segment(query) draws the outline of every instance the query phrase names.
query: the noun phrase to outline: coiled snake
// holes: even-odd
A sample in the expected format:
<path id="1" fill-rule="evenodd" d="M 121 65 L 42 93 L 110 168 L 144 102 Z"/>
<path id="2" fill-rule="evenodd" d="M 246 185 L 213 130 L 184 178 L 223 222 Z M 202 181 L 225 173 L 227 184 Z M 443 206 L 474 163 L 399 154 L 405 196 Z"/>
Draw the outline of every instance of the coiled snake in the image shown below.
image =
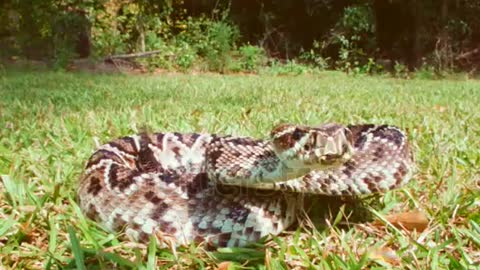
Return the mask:
<path id="1" fill-rule="evenodd" d="M 88 217 L 98 221 L 107 229 L 113 231 L 124 231 L 127 236 L 139 241 L 148 241 L 151 234 L 155 234 L 159 242 L 180 245 L 204 241 L 215 246 L 243 246 L 270 234 L 277 235 L 295 221 L 296 214 L 303 206 L 303 194 L 350 195 L 366 194 L 385 191 L 399 187 L 408 182 L 413 171 L 413 158 L 405 135 L 396 127 L 384 125 L 350 125 L 326 124 L 318 127 L 311 127 L 296 125 L 280 125 L 272 130 L 270 140 L 261 140 L 245 137 L 223 136 L 207 134 L 152 133 L 119 138 L 98 148 L 90 158 L 82 175 L 78 192 L 80 207 Z"/>

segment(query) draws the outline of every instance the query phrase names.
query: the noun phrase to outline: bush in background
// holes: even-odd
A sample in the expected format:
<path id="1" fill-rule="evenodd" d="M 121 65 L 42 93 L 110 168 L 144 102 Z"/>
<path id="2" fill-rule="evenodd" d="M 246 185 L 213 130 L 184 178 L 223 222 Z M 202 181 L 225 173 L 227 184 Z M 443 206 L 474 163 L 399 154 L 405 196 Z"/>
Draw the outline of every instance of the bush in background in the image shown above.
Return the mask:
<path id="1" fill-rule="evenodd" d="M 266 61 L 267 57 L 263 48 L 256 46 L 248 45 L 244 45 L 239 48 L 240 59 L 239 60 L 241 64 L 240 65 L 242 70 L 251 71 L 256 71 L 262 66 L 266 63 Z"/>

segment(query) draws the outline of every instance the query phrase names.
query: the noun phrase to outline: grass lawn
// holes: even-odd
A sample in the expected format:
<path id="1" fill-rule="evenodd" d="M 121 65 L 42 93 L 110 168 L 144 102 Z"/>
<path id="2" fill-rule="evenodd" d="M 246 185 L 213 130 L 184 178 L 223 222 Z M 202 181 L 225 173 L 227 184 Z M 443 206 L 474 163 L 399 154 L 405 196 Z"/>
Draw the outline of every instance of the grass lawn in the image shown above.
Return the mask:
<path id="1" fill-rule="evenodd" d="M 277 77 L 265 76 L 179 75 L 136 76 L 0 71 L 0 269 L 56 269 L 86 265 L 86 269 L 119 267 L 148 269 L 167 268 L 227 268 L 225 261 L 234 261 L 227 265 L 269 269 L 288 268 L 353 269 L 369 268 L 374 269 L 394 268 L 401 269 L 475 269 L 480 263 L 480 81 L 464 80 L 400 80 L 378 77 L 348 76 L 341 73 Z M 182 247 L 175 251 L 121 241 L 116 235 L 106 232 L 81 214 L 75 200 L 76 185 L 85 162 L 95 148 L 95 142 L 104 143 L 114 138 L 146 130 L 152 131 L 205 132 L 244 135 L 266 138 L 271 128 L 280 121 L 315 125 L 323 122 L 394 124 L 407 131 L 415 154 L 418 170 L 407 187 L 379 195 L 376 204 L 365 207 L 377 222 L 352 223 L 349 227 L 327 226 L 319 230 L 303 226 L 262 245 L 246 249 L 223 249 L 209 253 L 201 246 Z M 398 229 L 385 222 L 385 216 L 417 209 L 423 211 L 429 222 L 427 228 L 421 232 Z"/>

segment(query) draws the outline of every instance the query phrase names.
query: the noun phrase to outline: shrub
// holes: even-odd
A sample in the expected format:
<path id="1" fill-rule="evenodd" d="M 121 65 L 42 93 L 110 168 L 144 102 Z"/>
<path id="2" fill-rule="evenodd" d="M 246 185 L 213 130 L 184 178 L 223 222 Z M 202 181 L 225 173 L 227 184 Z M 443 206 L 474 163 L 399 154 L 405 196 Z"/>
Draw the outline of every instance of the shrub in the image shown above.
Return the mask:
<path id="1" fill-rule="evenodd" d="M 312 47 L 309 51 L 304 51 L 300 54 L 299 59 L 313 66 L 322 70 L 326 69 L 330 66 L 329 65 L 328 61 L 331 59 L 327 58 L 322 57 L 322 51 L 324 48 L 325 44 L 320 45 L 322 44 L 320 42 L 316 41 L 314 41 Z"/>
<path id="2" fill-rule="evenodd" d="M 231 56 L 230 53 L 234 46 L 239 36 L 239 32 L 238 28 L 232 25 L 222 21 L 211 23 L 207 31 L 208 41 L 209 46 L 206 50 L 206 56 L 208 64 L 210 70 L 215 71 L 224 72 L 228 66 L 231 60 Z"/>
<path id="3" fill-rule="evenodd" d="M 338 68 L 347 72 L 357 72 L 361 70 L 361 66 L 368 64 L 369 60 L 368 53 L 374 50 L 375 46 L 374 23 L 373 11 L 369 5 L 359 5 L 345 8 L 343 15 L 333 30 L 331 36 L 331 43 L 339 47 L 338 54 L 338 58 L 336 65 Z"/>
<path id="4" fill-rule="evenodd" d="M 197 56 L 196 53 L 195 49 L 189 44 L 185 42 L 182 42 L 181 45 L 177 46 L 176 49 L 175 53 L 176 57 L 176 61 L 175 62 L 180 69 L 184 70 L 184 71 L 190 68 L 193 64 Z"/>
<path id="5" fill-rule="evenodd" d="M 266 55 L 264 49 L 260 47 L 256 46 L 248 45 L 244 45 L 239 48 L 240 58 L 240 65 L 243 70 L 252 71 L 258 70 L 259 67 L 264 64 L 266 59 Z"/>
<path id="6" fill-rule="evenodd" d="M 409 73 L 408 68 L 405 64 L 399 63 L 401 62 L 396 61 L 394 67 L 394 76 L 398 78 L 407 79 L 409 78 Z"/>

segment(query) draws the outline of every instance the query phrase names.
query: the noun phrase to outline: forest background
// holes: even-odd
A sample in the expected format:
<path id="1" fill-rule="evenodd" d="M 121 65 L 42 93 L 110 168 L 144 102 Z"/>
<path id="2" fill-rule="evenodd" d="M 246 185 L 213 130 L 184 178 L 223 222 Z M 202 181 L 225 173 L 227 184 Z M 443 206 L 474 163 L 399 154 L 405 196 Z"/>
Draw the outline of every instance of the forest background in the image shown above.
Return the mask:
<path id="1" fill-rule="evenodd" d="M 0 58 L 14 62 L 23 59 L 41 61 L 54 68 L 67 69 L 79 58 L 131 66 L 148 71 L 156 69 L 182 71 L 244 72 L 258 72 L 266 67 L 281 73 L 299 73 L 317 70 L 332 69 L 358 73 L 375 73 L 390 72 L 398 76 L 404 76 L 411 71 L 416 71 L 428 76 L 436 76 L 455 71 L 476 73 L 480 64 L 480 1 L 456 0 L 406 0 L 362 0 L 358 1 L 336 0 L 281 0 L 231 1 L 185 0 L 155 1 L 149 0 L 55 0 L 33 1 L 5 0 L 0 5 Z"/>

